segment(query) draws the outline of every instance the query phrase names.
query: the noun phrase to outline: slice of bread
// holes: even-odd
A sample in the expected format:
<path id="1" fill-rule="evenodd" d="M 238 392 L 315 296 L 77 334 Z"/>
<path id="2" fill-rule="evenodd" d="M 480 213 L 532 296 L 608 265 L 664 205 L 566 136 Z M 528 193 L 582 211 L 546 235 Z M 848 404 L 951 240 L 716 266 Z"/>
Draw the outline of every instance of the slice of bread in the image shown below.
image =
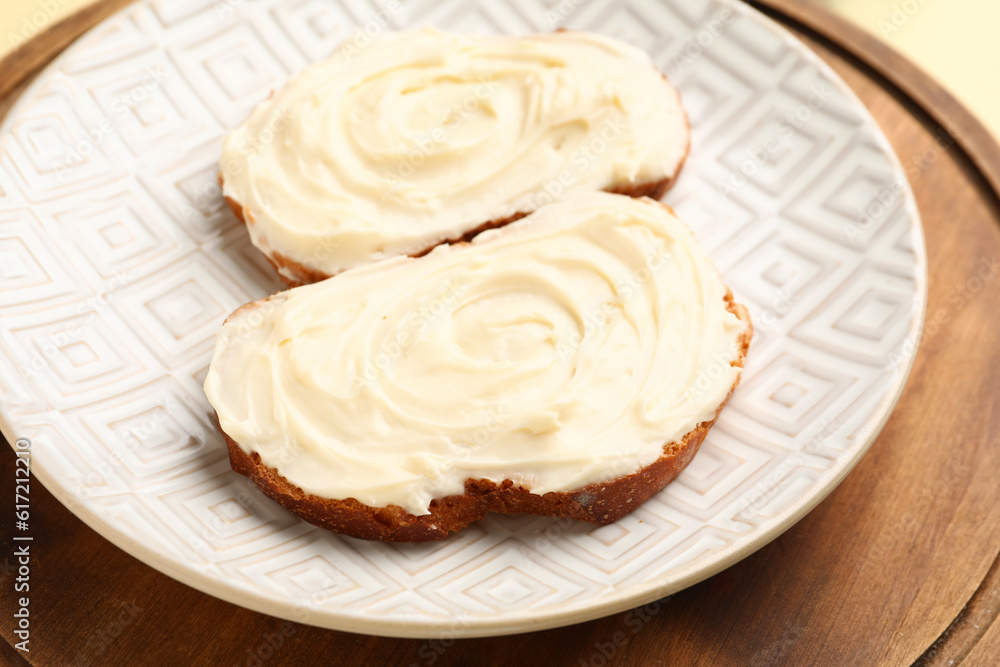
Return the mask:
<path id="1" fill-rule="evenodd" d="M 283 292 L 242 307 L 226 319 L 204 387 L 219 419 L 234 470 L 251 478 L 267 495 L 312 524 L 355 537 L 387 541 L 439 540 L 492 512 L 537 514 L 607 524 L 632 511 L 674 479 L 689 464 L 737 385 L 752 336 L 749 312 L 737 303 L 687 229 L 658 201 L 594 193 L 570 198 L 464 245 L 443 247 L 419 259 L 398 258 L 346 272 L 336 279 Z M 395 341 L 426 303 L 433 318 L 367 377 L 364 364 L 392 348 L 378 342 Z M 508 406 L 495 423 L 481 417 L 480 407 Z"/>
<path id="2" fill-rule="evenodd" d="M 633 511 L 675 479 L 691 461 L 731 395 L 731 390 L 711 420 L 700 423 L 678 441 L 665 444 L 661 458 L 636 472 L 605 482 L 590 484 L 572 491 L 537 494 L 510 479 L 497 483 L 487 479 L 466 479 L 464 493 L 431 500 L 429 514 L 416 516 L 397 505 L 378 507 L 366 505 L 353 498 L 331 499 L 307 493 L 287 480 L 277 469 L 263 464 L 258 453 L 248 453 L 236 442 L 223 432 L 233 470 L 248 477 L 267 495 L 308 522 L 335 532 L 370 540 L 419 542 L 443 539 L 492 512 L 504 514 L 527 514 L 575 519 L 599 525 L 611 523 Z M 731 293 L 727 293 L 727 309 L 749 325 L 740 339 L 740 354 L 731 365 L 742 369 L 752 335 L 749 316 L 744 306 L 733 301 Z"/>
<path id="3" fill-rule="evenodd" d="M 224 142 L 218 179 L 227 203 L 249 231 L 252 240 L 288 286 L 306 285 L 358 266 L 394 256 L 420 256 L 440 244 L 467 240 L 482 230 L 502 226 L 570 193 L 602 190 L 634 196 L 661 197 L 677 178 L 689 151 L 690 127 L 677 92 L 644 52 L 628 44 L 600 35 L 571 31 L 529 36 L 462 36 L 426 29 L 384 35 L 358 54 L 344 49 L 298 73 L 260 105 Z"/>
<path id="4" fill-rule="evenodd" d="M 314 283 L 333 276 L 323 271 L 306 265 L 273 249 L 262 250 L 263 255 L 275 270 L 280 280 L 288 287 L 292 288 Z M 430 252 L 439 245 L 466 242 L 471 240 L 483 231 L 499 228 L 529 215 L 530 211 L 521 211 L 507 217 L 485 222 L 465 232 L 459 236 L 438 240 L 427 247 L 405 254 L 410 257 L 420 257 Z M 662 198 L 674 183 L 674 178 L 665 178 L 658 181 L 635 185 L 627 185 L 608 188 L 604 191 L 614 194 L 620 194 L 634 198 L 649 197 L 657 200 Z M 249 226 L 248 221 L 253 222 L 253 213 L 230 197 L 226 195 L 225 200 L 237 218 L 245 225 Z M 219 182 L 223 186 L 223 178 L 220 171 Z M 683 162 L 683 158 L 677 168 L 678 172 Z"/>

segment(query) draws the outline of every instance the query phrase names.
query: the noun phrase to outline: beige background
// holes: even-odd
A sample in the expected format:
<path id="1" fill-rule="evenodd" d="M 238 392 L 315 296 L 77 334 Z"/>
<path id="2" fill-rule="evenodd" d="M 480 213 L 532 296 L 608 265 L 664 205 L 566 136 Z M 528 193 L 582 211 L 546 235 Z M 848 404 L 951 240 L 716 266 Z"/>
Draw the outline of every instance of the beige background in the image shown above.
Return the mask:
<path id="1" fill-rule="evenodd" d="M 1000 0 L 807 0 L 820 3 L 843 15 L 870 32 L 880 37 L 921 66 L 949 89 L 1000 139 L 1000 38 L 996 33 L 1000 23 Z M 94 0 L 3 0 L 0 9 L 0 57 L 56 21 Z"/>

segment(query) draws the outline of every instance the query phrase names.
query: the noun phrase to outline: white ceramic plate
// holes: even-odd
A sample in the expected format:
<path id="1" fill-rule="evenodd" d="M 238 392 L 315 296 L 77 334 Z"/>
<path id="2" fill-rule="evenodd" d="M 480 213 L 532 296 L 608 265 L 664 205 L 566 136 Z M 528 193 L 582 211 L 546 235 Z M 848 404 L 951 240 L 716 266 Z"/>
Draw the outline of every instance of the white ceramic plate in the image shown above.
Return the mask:
<path id="1" fill-rule="evenodd" d="M 0 151 L 0 409 L 5 437 L 31 439 L 34 473 L 56 497 L 98 532 L 142 561 L 206 593 L 276 616 L 343 630 L 402 636 L 503 634 L 573 623 L 643 604 L 704 579 L 765 545 L 815 506 L 855 465 L 886 422 L 907 377 L 924 310 L 926 262 L 919 217 L 898 161 L 861 103 L 815 55 L 777 25 L 741 4 L 718 0 L 508 0 L 410 0 L 381 8 L 362 0 L 144 0 L 103 23 L 56 60 L 24 94 L 3 124 Z M 564 26 L 609 33 L 644 47 L 681 90 L 693 125 L 692 157 L 667 201 L 692 225 L 741 301 L 749 305 L 757 331 L 741 386 L 692 464 L 674 483 L 631 515 L 605 528 L 531 517 L 492 517 L 443 542 L 418 545 L 370 543 L 327 533 L 284 511 L 231 469 L 201 386 L 217 329 L 229 311 L 280 287 L 222 200 L 214 180 L 222 136 L 288 76 L 349 38 L 360 48 L 378 32 L 424 24 L 459 31 L 529 33 Z"/>

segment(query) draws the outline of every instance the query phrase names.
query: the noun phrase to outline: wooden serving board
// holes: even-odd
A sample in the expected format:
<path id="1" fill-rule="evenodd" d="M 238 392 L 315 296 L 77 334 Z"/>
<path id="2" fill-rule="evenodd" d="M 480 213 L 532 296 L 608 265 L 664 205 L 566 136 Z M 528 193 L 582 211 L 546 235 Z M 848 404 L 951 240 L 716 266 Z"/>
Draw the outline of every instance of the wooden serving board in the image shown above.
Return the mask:
<path id="1" fill-rule="evenodd" d="M 1000 513 L 1000 344 L 1000 147 L 986 130 L 940 86 L 878 41 L 810 2 L 766 0 L 754 3 L 793 30 L 846 80 L 881 124 L 910 177 L 923 218 L 930 266 L 927 328 L 906 390 L 881 436 L 845 482 L 803 520 L 765 548 L 709 580 L 645 607 L 583 624 L 517 636 L 458 640 L 446 635 L 434 640 L 390 639 L 343 633 L 287 622 L 228 604 L 170 579 L 119 550 L 81 522 L 37 483 L 32 485 L 33 563 L 31 575 L 32 665 L 286 664 L 439 665 L 500 664 L 632 665 L 656 664 L 703 665 L 995 665 L 1000 663 Z M 44 33 L 0 64 L 0 114 L 5 113 L 29 77 L 80 33 L 127 2 L 104 0 Z M 14 608 L 13 513 L 0 507 L 0 610 Z M 11 613 L 0 613 L 0 663 L 24 660 L 9 644 L 16 641 Z M 14 497 L 14 458 L 6 445 L 0 455 L 0 499 Z"/>

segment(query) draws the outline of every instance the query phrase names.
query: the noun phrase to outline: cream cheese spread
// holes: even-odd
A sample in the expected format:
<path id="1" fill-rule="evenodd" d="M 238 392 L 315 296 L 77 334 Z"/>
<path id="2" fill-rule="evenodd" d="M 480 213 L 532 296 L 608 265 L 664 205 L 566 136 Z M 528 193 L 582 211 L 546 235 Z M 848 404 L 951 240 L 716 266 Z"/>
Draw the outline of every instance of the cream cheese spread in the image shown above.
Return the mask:
<path id="1" fill-rule="evenodd" d="M 677 92 L 656 69 L 647 53 L 626 43 L 590 33 L 568 31 L 524 37 L 456 35 L 430 29 L 384 35 L 365 48 L 341 50 L 294 75 L 286 85 L 256 107 L 247 120 L 225 139 L 220 163 L 224 194 L 242 206 L 253 243 L 272 258 L 276 253 L 326 275 L 391 256 L 415 253 L 493 221 L 532 211 L 569 193 L 650 183 L 675 177 L 687 153 L 690 132 Z"/>
<path id="2" fill-rule="evenodd" d="M 713 417 L 739 376 L 740 339 L 748 326 L 727 309 L 725 285 L 688 228 L 657 202 L 598 192 L 571 196 L 504 228 L 480 234 L 470 245 L 440 246 L 423 258 L 397 257 L 350 270 L 332 279 L 280 293 L 233 316 L 220 331 L 204 388 L 224 431 L 244 449 L 309 493 L 332 499 L 354 498 L 372 507 L 398 505 L 415 515 L 427 514 L 430 500 L 464 492 L 465 479 L 514 480 L 536 492 L 567 491 L 630 474 L 658 460 L 664 447 Z"/>

